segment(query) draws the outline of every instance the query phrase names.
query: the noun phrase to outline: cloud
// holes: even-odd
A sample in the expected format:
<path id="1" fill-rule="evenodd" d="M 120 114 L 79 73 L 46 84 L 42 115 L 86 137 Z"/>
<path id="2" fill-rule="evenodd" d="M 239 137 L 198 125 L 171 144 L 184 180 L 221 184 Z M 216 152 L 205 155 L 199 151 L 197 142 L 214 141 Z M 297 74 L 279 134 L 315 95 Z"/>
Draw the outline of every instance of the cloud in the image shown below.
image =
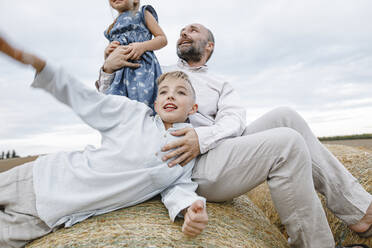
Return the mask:
<path id="1" fill-rule="evenodd" d="M 7 139 L 2 139 L 0 143 L 0 151 L 6 151 L 15 149 L 17 153 L 23 156 L 45 154 L 61 151 L 82 151 L 88 144 L 96 147 L 100 147 L 100 136 L 98 132 L 86 126 L 86 125 L 77 124 L 75 125 L 68 125 L 54 126 L 56 127 L 45 131 L 21 137 L 14 137 Z"/>
<path id="2" fill-rule="evenodd" d="M 196 22 L 204 24 L 214 32 L 216 40 L 216 48 L 209 65 L 211 71 L 228 80 L 241 95 L 241 104 L 247 108 L 249 122 L 278 106 L 288 105 L 299 111 L 311 125 L 317 135 L 330 135 L 372 132 L 371 108 L 372 48 L 372 33 L 369 29 L 372 18 L 372 2 L 367 0 L 293 1 L 286 0 L 264 1 L 244 1 L 200 0 L 178 1 L 166 0 L 158 1 L 142 0 L 140 4 L 152 4 L 158 13 L 160 25 L 168 36 L 168 46 L 156 52 L 161 64 L 168 65 L 176 62 L 175 44 L 181 28 L 187 24 Z M 102 33 L 112 21 L 116 14 L 109 9 L 108 1 L 75 1 L 69 0 L 53 2 L 45 0 L 0 1 L 0 34 L 5 36 L 18 46 L 36 53 L 64 67 L 88 86 L 92 87 L 103 61 L 103 51 L 107 42 Z M 30 89 L 29 85 L 34 76 L 32 71 L 14 63 L 0 54 L 0 115 L 4 121 L 0 121 L 0 148 L 10 146 L 25 152 L 36 153 L 67 148 L 72 137 L 79 137 L 79 149 L 97 136 L 89 127 L 85 127 L 88 132 L 78 136 L 84 125 L 70 110 L 43 92 Z M 63 134 L 59 130 L 70 130 L 74 128 L 80 132 Z"/>

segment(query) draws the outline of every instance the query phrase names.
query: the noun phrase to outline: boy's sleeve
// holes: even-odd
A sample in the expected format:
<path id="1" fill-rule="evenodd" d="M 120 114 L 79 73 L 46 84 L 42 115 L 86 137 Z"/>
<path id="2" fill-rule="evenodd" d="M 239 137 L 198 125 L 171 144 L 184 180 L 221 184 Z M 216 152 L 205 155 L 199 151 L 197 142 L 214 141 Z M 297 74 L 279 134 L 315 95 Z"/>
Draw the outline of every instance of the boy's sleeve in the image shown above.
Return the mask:
<path id="1" fill-rule="evenodd" d="M 121 96 L 106 96 L 87 86 L 70 75 L 61 68 L 55 68 L 48 63 L 42 71 L 37 74 L 31 86 L 35 88 L 40 88 L 48 92 L 61 102 L 68 106 L 86 123 L 93 128 L 103 132 L 116 126 L 120 123 L 130 119 L 130 117 L 141 109 L 144 110 L 142 105 Z"/>
<path id="2" fill-rule="evenodd" d="M 193 160 L 183 167 L 185 171 L 179 179 L 173 184 L 166 189 L 161 193 L 162 201 L 168 210 L 169 214 L 171 220 L 174 221 L 178 214 L 184 209 L 188 207 L 193 203 L 198 200 L 202 200 L 206 208 L 206 200 L 204 197 L 198 196 L 195 192 L 198 186 L 197 183 L 193 182 L 191 179 L 192 170 L 193 166 L 195 160 Z"/>
<path id="3" fill-rule="evenodd" d="M 246 110 L 242 107 L 237 93 L 230 84 L 225 82 L 223 85 L 217 105 L 218 110 L 216 114 L 214 124 L 210 126 L 206 126 L 196 127 L 195 130 L 198 136 L 201 155 L 214 148 L 223 140 L 229 138 L 241 136 L 244 131 L 246 127 Z"/>

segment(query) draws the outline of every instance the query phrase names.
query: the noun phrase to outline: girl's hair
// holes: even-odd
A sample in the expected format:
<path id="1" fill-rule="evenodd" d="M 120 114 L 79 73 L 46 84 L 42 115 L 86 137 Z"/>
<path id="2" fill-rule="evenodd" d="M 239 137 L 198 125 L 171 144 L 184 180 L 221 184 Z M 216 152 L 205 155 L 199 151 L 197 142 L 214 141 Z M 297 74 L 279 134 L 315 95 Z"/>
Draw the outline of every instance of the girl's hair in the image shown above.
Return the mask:
<path id="1" fill-rule="evenodd" d="M 139 9 L 140 4 L 140 0 L 139 0 L 135 2 L 132 0 L 131 0 L 133 3 L 133 9 L 129 11 L 132 11 L 134 13 L 138 11 Z M 112 24 L 108 27 L 107 32 L 107 34 L 109 34 L 117 20 L 118 17 L 116 17 Z"/>
<path id="2" fill-rule="evenodd" d="M 112 24 L 111 23 L 107 30 L 106 33 L 107 31 L 107 35 L 109 35 L 111 30 L 112 30 L 113 27 L 116 22 L 118 17 L 116 17 Z"/>

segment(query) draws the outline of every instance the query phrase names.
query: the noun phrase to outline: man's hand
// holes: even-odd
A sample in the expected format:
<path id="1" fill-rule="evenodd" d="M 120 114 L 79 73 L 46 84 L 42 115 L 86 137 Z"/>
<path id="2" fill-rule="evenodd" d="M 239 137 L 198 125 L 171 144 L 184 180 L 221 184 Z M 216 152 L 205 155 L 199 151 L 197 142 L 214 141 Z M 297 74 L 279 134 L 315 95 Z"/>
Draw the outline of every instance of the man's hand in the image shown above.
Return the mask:
<path id="1" fill-rule="evenodd" d="M 116 41 L 114 41 L 110 43 L 106 48 L 104 52 L 104 59 L 106 59 L 119 45 L 120 47 L 120 42 Z"/>
<path id="2" fill-rule="evenodd" d="M 182 232 L 187 235 L 190 236 L 194 237 L 201 233 L 206 226 L 208 222 L 208 217 L 206 209 L 204 208 L 204 204 L 201 200 L 197 200 L 189 207 L 184 215 L 184 222 L 182 228 Z"/>
<path id="3" fill-rule="evenodd" d="M 130 43 L 128 46 L 130 50 L 128 57 L 132 60 L 139 60 L 144 52 L 146 51 L 144 45 L 140 42 L 133 42 L 135 43 Z"/>
<path id="4" fill-rule="evenodd" d="M 193 128 L 185 128 L 170 133 L 175 136 L 185 136 L 178 140 L 165 145 L 162 149 L 163 152 L 168 151 L 175 148 L 175 150 L 165 155 L 162 159 L 166 161 L 171 158 L 178 156 L 177 158 L 168 163 L 168 166 L 171 167 L 177 164 L 179 164 L 182 166 L 186 165 L 189 162 L 200 154 L 199 140 L 197 134 Z"/>
<path id="5" fill-rule="evenodd" d="M 103 68 L 103 71 L 107 73 L 112 73 L 119 69 L 123 67 L 127 67 L 136 68 L 140 67 L 140 64 L 139 64 L 128 62 L 130 59 L 128 55 L 130 50 L 128 46 L 119 46 L 109 55 L 105 61 Z"/>

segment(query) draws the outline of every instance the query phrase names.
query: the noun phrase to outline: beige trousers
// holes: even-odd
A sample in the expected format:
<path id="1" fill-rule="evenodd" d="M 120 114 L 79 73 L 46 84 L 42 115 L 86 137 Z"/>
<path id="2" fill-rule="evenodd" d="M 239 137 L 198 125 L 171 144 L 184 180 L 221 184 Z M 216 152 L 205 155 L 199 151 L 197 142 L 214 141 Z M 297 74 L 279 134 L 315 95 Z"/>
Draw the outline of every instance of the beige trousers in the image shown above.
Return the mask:
<path id="1" fill-rule="evenodd" d="M 35 195 L 33 185 L 33 172 L 32 162 L 11 169 L 5 172 L 0 173 L 0 248 L 11 248 L 22 247 L 31 240 L 40 237 L 52 231 L 38 216 L 36 209 Z"/>
<path id="2" fill-rule="evenodd" d="M 365 191 L 357 181 L 333 155 L 319 142 L 306 123 L 297 113 L 289 108 L 281 107 L 268 113 L 247 126 L 243 136 L 225 140 L 216 147 L 198 158 L 193 174 L 193 179 L 199 184 L 198 193 L 211 201 L 224 201 L 243 194 L 265 181 L 268 183 L 273 201 L 282 221 L 288 231 L 290 247 L 313 248 L 334 248 L 335 244 L 320 201 L 314 189 L 326 196 L 328 208 L 347 224 L 353 224 L 359 221 L 364 215 L 372 199 L 371 195 Z"/>

